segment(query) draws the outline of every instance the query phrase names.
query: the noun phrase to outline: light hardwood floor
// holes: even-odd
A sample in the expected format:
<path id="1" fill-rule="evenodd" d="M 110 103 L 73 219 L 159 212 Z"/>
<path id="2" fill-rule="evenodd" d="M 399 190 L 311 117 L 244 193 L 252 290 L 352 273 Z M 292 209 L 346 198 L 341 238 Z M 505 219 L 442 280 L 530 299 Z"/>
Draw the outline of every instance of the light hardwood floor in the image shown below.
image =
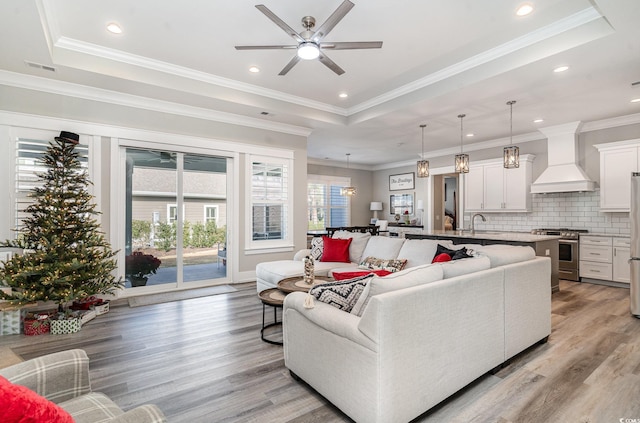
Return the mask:
<path id="1" fill-rule="evenodd" d="M 350 420 L 307 386 L 293 380 L 284 366 L 282 348 L 262 342 L 259 333 L 262 309 L 253 284 L 241 284 L 237 292 L 136 308 L 120 305 L 89 323 L 78 334 L 29 337 L 18 335 L 0 337 L 0 346 L 8 347 L 25 359 L 69 348 L 84 348 L 90 356 L 93 388 L 110 396 L 124 409 L 147 403 L 156 403 L 165 412 L 171 422 L 342 422 Z M 549 342 L 526 351 L 495 375 L 487 374 L 452 397 L 418 418 L 416 422 L 496 422 L 533 423 L 560 422 L 601 423 L 618 422 L 622 419 L 640 419 L 640 321 L 629 314 L 628 290 L 603 286 L 561 281 L 561 291 L 553 295 L 553 329 Z"/>

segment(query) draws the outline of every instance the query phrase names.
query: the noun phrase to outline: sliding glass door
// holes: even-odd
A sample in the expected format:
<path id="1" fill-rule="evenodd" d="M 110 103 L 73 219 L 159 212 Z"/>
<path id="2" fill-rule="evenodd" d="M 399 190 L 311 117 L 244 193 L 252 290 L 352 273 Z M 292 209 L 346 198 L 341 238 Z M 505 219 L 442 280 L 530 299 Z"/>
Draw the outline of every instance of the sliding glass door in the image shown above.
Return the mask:
<path id="1" fill-rule="evenodd" d="M 139 149 L 126 147 L 125 252 L 126 288 L 137 289 L 153 286 L 156 290 L 164 284 L 168 290 L 176 287 L 205 286 L 227 277 L 227 158 L 168 151 Z"/>

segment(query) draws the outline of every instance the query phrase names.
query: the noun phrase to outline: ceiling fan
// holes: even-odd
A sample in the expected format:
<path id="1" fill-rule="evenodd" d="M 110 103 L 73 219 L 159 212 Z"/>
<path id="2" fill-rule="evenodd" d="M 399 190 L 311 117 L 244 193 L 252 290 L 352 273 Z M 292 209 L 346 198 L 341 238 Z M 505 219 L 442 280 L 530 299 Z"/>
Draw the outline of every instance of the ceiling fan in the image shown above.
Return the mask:
<path id="1" fill-rule="evenodd" d="M 345 0 L 321 26 L 314 32 L 315 18 L 311 16 L 304 16 L 301 21 L 305 31 L 298 33 L 294 30 L 265 6 L 261 4 L 254 6 L 259 10 L 295 40 L 298 44 L 292 45 L 269 45 L 235 46 L 237 50 L 296 49 L 297 53 L 278 75 L 285 75 L 301 60 L 310 60 L 317 59 L 338 75 L 342 75 L 345 71 L 329 58 L 325 54 L 323 50 L 371 49 L 382 47 L 382 41 L 368 42 L 326 42 L 322 41 L 328 34 L 344 17 L 355 5 L 351 1 Z"/>

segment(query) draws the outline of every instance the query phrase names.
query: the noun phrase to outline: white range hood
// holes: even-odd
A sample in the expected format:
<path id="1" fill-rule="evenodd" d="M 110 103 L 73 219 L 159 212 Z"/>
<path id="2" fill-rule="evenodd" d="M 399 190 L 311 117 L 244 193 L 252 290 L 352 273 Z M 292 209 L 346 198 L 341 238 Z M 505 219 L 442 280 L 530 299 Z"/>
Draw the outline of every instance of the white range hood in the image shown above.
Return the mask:
<path id="1" fill-rule="evenodd" d="M 588 191 L 594 191 L 595 185 L 578 164 L 578 133 L 582 123 L 578 121 L 566 124 L 538 129 L 547 137 L 548 151 L 548 167 L 536 180 L 531 187 L 531 193 L 577 192 Z"/>

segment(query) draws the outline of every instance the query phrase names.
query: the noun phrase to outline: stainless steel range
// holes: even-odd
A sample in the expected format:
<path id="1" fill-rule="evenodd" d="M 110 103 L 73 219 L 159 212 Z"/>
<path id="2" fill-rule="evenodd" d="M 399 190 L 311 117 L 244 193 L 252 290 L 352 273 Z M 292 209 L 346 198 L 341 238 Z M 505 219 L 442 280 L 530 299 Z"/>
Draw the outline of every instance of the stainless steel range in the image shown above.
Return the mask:
<path id="1" fill-rule="evenodd" d="M 582 229 L 575 229 L 562 228 L 558 229 L 535 229 L 531 231 L 532 234 L 541 235 L 551 235 L 560 236 L 559 243 L 559 252 L 558 256 L 559 270 L 559 278 L 567 280 L 579 281 L 579 238 L 580 234 L 588 233 L 588 230 Z"/>

